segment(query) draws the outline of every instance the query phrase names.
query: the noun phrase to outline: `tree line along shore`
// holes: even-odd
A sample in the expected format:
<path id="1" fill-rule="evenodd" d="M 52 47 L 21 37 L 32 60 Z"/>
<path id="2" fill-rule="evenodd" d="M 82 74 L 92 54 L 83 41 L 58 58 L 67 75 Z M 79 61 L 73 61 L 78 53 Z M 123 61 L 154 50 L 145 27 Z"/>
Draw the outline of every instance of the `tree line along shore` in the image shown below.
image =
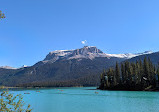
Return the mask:
<path id="1" fill-rule="evenodd" d="M 159 64 L 157 65 L 153 65 L 150 59 L 150 58 L 145 57 L 143 61 L 139 60 L 138 60 L 135 62 L 130 62 L 126 61 L 121 63 L 120 66 L 116 61 L 116 65 L 114 68 L 110 68 L 106 71 L 104 70 L 101 74 L 100 81 L 100 85 L 98 89 L 105 90 L 120 90 L 137 91 L 158 91 L 159 89 L 159 80 L 158 82 L 159 74 Z"/>

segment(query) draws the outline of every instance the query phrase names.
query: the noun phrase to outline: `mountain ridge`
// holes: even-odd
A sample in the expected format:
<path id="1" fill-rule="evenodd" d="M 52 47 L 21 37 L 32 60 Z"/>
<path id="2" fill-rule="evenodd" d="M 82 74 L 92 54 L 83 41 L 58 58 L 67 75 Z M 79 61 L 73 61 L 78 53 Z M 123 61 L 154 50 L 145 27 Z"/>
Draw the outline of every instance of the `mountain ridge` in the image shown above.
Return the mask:
<path id="1" fill-rule="evenodd" d="M 116 54 L 111 54 L 102 52 L 102 51 L 95 46 L 85 46 L 82 48 L 71 50 L 57 50 L 49 52 L 50 53 L 46 55 L 46 57 L 40 62 L 46 63 L 48 62 L 53 63 L 58 60 L 65 59 L 69 60 L 70 59 L 80 59 L 82 58 L 91 59 L 91 60 L 97 57 L 102 57 L 109 58 L 113 57 L 120 58 L 128 59 L 138 56 L 147 54 L 151 54 L 154 52 L 150 51 L 146 51 L 141 53 L 132 53 Z M 23 65 L 23 66 L 18 68 L 7 66 L 1 66 L 0 68 L 11 69 L 19 69 L 24 67 L 28 67 L 27 65 Z"/>
<path id="2" fill-rule="evenodd" d="M 97 57 L 101 57 L 110 58 L 112 57 L 121 58 L 129 59 L 134 57 L 142 55 L 154 53 L 151 51 L 146 51 L 142 53 L 138 53 L 132 54 L 134 53 L 118 54 L 110 54 L 102 52 L 102 51 L 95 46 L 84 46 L 83 48 L 72 50 L 56 50 L 49 53 L 43 61 L 44 63 L 49 61 L 53 62 L 52 63 L 58 60 L 59 59 L 74 59 L 87 58 L 92 60 L 93 59 Z"/>
<path id="3" fill-rule="evenodd" d="M 121 62 L 127 60 L 128 58 L 110 55 L 104 53 L 99 49 L 94 46 L 84 46 L 83 48 L 72 50 L 58 50 L 50 52 L 43 60 L 36 63 L 32 66 L 25 67 L 24 65 L 23 67 L 16 69 L 8 69 L 0 68 L 0 85 L 11 86 L 59 86 L 63 84 L 62 86 L 96 86 L 99 84 L 100 80 L 100 75 L 99 75 L 103 70 L 114 66 L 116 62 L 120 63 Z M 141 53 L 134 55 L 136 56 L 137 55 L 142 56 Z M 151 52 L 145 52 L 147 55 L 147 53 L 151 55 Z"/>

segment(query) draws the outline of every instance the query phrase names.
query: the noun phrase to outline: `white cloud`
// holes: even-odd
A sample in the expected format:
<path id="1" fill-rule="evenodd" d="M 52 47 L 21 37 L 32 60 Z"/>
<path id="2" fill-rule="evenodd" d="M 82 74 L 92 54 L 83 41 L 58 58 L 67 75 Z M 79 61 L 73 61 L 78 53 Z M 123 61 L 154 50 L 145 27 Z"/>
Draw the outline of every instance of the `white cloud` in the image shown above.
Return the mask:
<path id="1" fill-rule="evenodd" d="M 88 44 L 87 43 L 87 40 L 85 40 L 80 42 L 84 45 Z"/>

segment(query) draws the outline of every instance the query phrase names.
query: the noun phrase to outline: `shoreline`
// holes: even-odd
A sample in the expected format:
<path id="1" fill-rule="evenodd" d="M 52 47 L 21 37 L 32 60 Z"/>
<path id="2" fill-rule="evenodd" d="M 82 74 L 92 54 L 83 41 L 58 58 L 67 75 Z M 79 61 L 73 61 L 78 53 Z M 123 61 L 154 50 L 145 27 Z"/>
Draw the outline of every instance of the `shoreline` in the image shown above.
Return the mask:
<path id="1" fill-rule="evenodd" d="M 159 92 L 159 89 L 157 88 L 150 89 L 144 90 L 130 89 L 119 89 L 113 88 L 105 89 L 97 88 L 98 90 L 107 91 L 138 91 L 145 92 L 143 91 L 148 92 Z"/>
<path id="2" fill-rule="evenodd" d="M 74 88 L 72 87 L 77 88 L 75 87 L 80 88 L 89 87 L 93 87 L 97 88 L 92 90 L 96 90 L 109 91 L 138 91 L 145 92 L 143 91 L 148 92 L 159 92 L 159 90 L 154 89 L 152 90 L 153 89 L 149 90 L 134 90 L 120 89 L 100 89 L 99 87 L 93 86 L 79 86 L 65 87 L 12 87 L 4 86 L 0 86 L 0 90 L 5 89 L 36 89 L 47 88 L 45 89 L 50 88 Z"/>
<path id="3" fill-rule="evenodd" d="M 47 87 L 48 86 L 44 87 L 46 86 L 41 87 L 20 87 L 12 86 L 14 87 L 8 86 L 0 86 L 0 89 L 10 89 L 23 88 L 27 89 L 28 88 L 28 89 L 31 88 L 35 88 L 36 89 L 41 88 L 70 88 L 68 87 L 72 88 L 71 87 L 77 88 L 75 87 L 79 88 L 88 87 L 94 87 L 98 88 L 95 86 L 67 86 L 69 87 L 65 86 L 64 87 L 60 86 L 62 87 L 57 86 L 57 87 L 56 86 L 52 86 L 52 87 L 51 86 Z"/>

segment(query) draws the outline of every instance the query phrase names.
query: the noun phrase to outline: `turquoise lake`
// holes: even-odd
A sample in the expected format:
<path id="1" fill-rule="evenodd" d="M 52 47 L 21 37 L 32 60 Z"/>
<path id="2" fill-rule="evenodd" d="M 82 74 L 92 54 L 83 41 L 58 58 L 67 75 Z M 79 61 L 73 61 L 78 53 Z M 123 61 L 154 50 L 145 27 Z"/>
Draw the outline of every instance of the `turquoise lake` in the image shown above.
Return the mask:
<path id="1" fill-rule="evenodd" d="M 58 88 L 30 89 L 16 89 L 10 90 L 10 93 L 17 94 L 22 94 L 27 105 L 29 103 L 33 109 L 33 112 L 159 112 L 159 92 L 149 92 L 129 91 L 108 91 L 96 90 L 95 91 L 96 87 L 77 87 L 75 88 L 72 87 L 68 88 Z M 31 93 L 29 94 L 23 94 L 25 93 Z"/>

